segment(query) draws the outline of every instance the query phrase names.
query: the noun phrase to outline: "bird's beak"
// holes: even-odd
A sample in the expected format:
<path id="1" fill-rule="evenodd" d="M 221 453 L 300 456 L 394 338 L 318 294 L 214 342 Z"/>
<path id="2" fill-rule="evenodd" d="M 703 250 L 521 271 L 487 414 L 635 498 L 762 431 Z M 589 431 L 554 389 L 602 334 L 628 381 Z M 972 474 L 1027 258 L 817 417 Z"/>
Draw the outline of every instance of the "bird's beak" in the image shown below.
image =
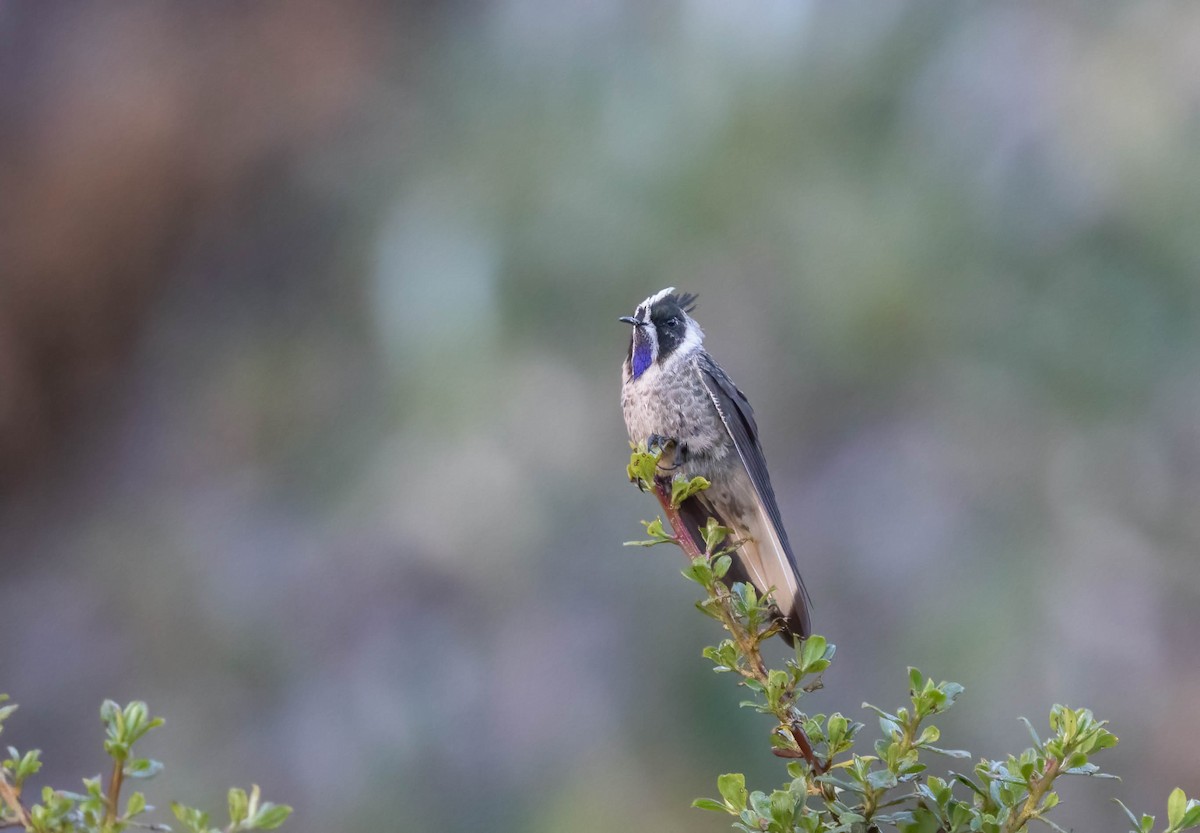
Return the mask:
<path id="1" fill-rule="evenodd" d="M 631 316 L 624 316 L 617 319 L 620 321 L 631 325 L 638 326 L 642 324 L 639 320 Z"/>

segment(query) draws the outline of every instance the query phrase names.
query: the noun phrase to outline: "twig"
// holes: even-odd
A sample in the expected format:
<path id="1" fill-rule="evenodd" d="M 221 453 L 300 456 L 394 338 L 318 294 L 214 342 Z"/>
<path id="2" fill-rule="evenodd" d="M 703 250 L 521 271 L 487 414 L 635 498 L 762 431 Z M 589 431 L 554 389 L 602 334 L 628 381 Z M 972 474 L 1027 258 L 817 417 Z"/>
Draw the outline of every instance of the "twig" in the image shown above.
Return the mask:
<path id="1" fill-rule="evenodd" d="M 1050 756 L 1041 775 L 1031 780 L 1029 793 L 1020 811 L 1011 815 L 1005 830 L 1014 833 L 1027 825 L 1032 819 L 1040 817 L 1040 805 L 1043 798 L 1055 779 L 1060 773 L 1060 761 Z"/>
<path id="2" fill-rule="evenodd" d="M 116 821 L 119 811 L 118 802 L 123 780 L 124 761 L 119 758 L 114 760 L 114 764 L 107 792 L 104 824 L 107 829 Z"/>
<path id="3" fill-rule="evenodd" d="M 717 608 L 724 627 L 732 636 L 742 655 L 750 660 L 749 668 L 738 668 L 739 672 L 766 686 L 768 681 L 767 669 L 760 653 L 757 639 L 743 628 L 730 612 L 726 603 L 729 591 L 724 589 L 724 585 L 718 585 L 717 598 L 721 603 Z M 683 550 L 690 560 L 708 558 L 708 553 L 700 548 L 687 530 L 678 507 L 672 504 L 671 478 L 659 476 L 654 480 L 654 492 L 672 529 L 672 541 Z M 773 714 L 792 737 L 802 757 L 816 774 L 822 774 L 828 771 L 832 761 L 822 762 L 815 753 L 810 742 L 795 716 L 793 703 L 790 698 L 780 704 L 780 709 Z M 797 757 L 782 750 L 772 749 L 776 755 L 782 757 Z"/>
<path id="4" fill-rule="evenodd" d="M 15 815 L 15 824 L 6 823 L 2 826 L 14 826 L 19 825 L 24 828 L 28 828 L 30 824 L 28 813 L 20 802 L 20 790 L 9 783 L 3 771 L 0 771 L 0 797 Z"/>

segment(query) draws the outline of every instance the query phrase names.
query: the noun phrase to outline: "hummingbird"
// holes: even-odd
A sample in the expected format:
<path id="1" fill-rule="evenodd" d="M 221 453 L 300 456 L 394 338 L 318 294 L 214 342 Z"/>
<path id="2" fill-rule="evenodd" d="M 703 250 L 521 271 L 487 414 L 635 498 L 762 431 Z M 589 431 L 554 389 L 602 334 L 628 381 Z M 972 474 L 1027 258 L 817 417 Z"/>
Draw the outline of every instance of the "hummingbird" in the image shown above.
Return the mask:
<path id="1" fill-rule="evenodd" d="M 801 580 L 769 477 L 752 409 L 746 398 L 703 346 L 704 333 L 692 316 L 697 296 L 668 287 L 646 298 L 631 315 L 618 319 L 633 326 L 629 349 L 622 368 L 622 410 L 630 439 L 665 451 L 660 464 L 690 479 L 701 475 L 710 482 L 709 488 L 685 500 L 678 508 L 687 532 L 703 550 L 702 530 L 710 517 L 731 530 L 736 546 L 725 583 L 751 582 L 762 598 L 769 595 L 784 639 L 790 644 L 811 633 L 808 594 Z"/>

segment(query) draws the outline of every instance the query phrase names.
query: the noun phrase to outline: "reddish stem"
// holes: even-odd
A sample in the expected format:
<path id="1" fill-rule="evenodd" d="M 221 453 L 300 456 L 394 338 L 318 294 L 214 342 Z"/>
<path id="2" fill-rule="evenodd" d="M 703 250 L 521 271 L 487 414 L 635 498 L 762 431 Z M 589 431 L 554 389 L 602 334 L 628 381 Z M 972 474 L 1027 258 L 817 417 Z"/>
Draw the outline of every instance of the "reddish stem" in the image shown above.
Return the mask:
<path id="1" fill-rule="evenodd" d="M 671 527 L 673 540 L 691 560 L 697 558 L 707 558 L 707 551 L 701 550 L 687 530 L 679 510 L 672 502 L 671 479 L 659 476 L 654 479 L 654 492 Z M 786 720 L 781 720 L 781 724 L 789 731 L 799 750 L 798 754 L 779 749 L 772 749 L 778 757 L 803 757 L 815 773 L 822 774 L 827 771 L 831 762 L 821 762 L 816 755 L 804 731 L 788 714 Z M 765 684 L 767 675 L 762 659 L 753 641 L 742 637 L 736 630 L 732 621 L 727 621 L 726 626 L 742 649 L 743 654 L 749 657 L 755 666 L 751 676 Z"/>
<path id="2" fill-rule="evenodd" d="M 8 782 L 3 773 L 0 771 L 0 798 L 14 815 L 15 824 L 25 828 L 30 826 L 29 816 L 20 801 L 20 790 Z M 14 826 L 14 823 L 6 823 L 2 826 Z"/>

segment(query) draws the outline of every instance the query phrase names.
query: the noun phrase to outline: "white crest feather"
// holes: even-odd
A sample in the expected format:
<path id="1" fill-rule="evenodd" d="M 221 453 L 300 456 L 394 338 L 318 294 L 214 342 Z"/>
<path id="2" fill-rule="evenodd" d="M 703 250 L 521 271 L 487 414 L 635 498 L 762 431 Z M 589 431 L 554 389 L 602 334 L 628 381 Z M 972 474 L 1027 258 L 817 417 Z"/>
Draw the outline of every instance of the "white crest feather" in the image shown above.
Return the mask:
<path id="1" fill-rule="evenodd" d="M 648 309 L 652 308 L 654 304 L 666 297 L 666 296 L 675 292 L 675 287 L 671 286 L 663 289 L 646 299 L 642 304 Z"/>
<path id="2" fill-rule="evenodd" d="M 640 304 L 636 308 L 634 317 L 643 322 L 648 321 L 653 307 L 656 303 L 675 291 L 675 287 L 667 287 L 648 297 Z"/>

